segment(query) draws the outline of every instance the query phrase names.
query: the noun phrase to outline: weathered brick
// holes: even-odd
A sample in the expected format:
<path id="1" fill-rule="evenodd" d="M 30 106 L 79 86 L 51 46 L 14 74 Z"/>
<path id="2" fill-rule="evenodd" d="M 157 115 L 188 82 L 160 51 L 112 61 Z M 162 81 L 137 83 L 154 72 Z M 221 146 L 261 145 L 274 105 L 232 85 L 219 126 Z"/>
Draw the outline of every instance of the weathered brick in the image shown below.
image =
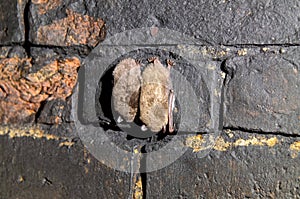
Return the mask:
<path id="1" fill-rule="evenodd" d="M 217 1 L 213 0 L 198 0 L 180 1 L 168 0 L 158 2 L 154 0 L 144 1 L 125 1 L 121 0 L 113 1 L 102 1 L 99 4 L 96 0 L 84 1 L 79 1 L 72 4 L 72 9 L 80 13 L 88 12 L 91 16 L 100 15 L 105 20 L 108 27 L 108 33 L 112 35 L 127 30 L 138 28 L 153 26 L 169 28 L 195 37 L 207 44 L 264 44 L 295 43 L 299 44 L 300 38 L 300 25 L 299 21 L 300 15 L 300 5 L 299 1 L 287 1 L 287 2 L 275 0 L 266 1 L 260 0 L 249 0 L 233 1 L 221 0 Z"/>
<path id="2" fill-rule="evenodd" d="M 3 182 L 0 183 L 0 198 L 60 198 L 128 198 L 130 189 L 130 174 L 113 170 L 98 162 L 79 142 L 69 147 L 65 144 L 57 140 L 53 140 L 26 138 L 19 138 L 11 139 L 7 136 L 0 136 L 0 158 L 2 163 L 0 166 L 0 175 Z"/>
<path id="3" fill-rule="evenodd" d="M 71 9 L 68 3 L 68 1 L 64 2 L 59 0 L 36 0 L 31 3 L 30 9 L 31 16 L 30 21 L 30 41 L 35 44 L 44 45 L 63 46 L 86 45 L 94 47 L 101 41 L 105 38 L 105 24 L 103 20 L 99 18 L 91 17 L 85 14 L 78 13 Z"/>
<path id="4" fill-rule="evenodd" d="M 27 0 L 10 0 L 12 1 L 1 0 L 0 3 L 0 17 L 1 21 L 0 26 L 0 45 L 5 45 L 15 43 L 23 43 L 25 40 L 25 22 L 24 18 L 25 6 L 27 2 Z"/>
<path id="5" fill-rule="evenodd" d="M 300 134 L 300 76 L 299 71 L 300 61 L 300 48 L 290 48 L 285 54 L 262 53 L 257 55 L 251 56 L 234 57 L 226 62 L 226 68 L 231 76 L 231 78 L 226 86 L 225 97 L 225 114 L 224 123 L 225 127 L 242 128 L 270 132 L 284 132 L 288 134 Z"/>
<path id="6" fill-rule="evenodd" d="M 80 61 L 78 58 L 74 57 L 62 59 L 57 59 L 43 66 L 42 68 L 35 72 L 30 72 L 31 67 L 32 69 L 31 58 L 25 57 L 20 57 L 15 53 L 6 53 L 7 48 L 3 48 L 4 54 L 8 54 L 8 57 L 0 59 L 0 123 L 3 124 L 16 123 L 34 121 L 34 115 L 39 109 L 41 102 L 46 100 L 59 99 L 57 98 L 64 99 L 71 95 L 74 86 L 77 80 L 77 69 L 80 65 Z"/>
<path id="7" fill-rule="evenodd" d="M 237 131 L 229 133 L 231 138 L 223 134 L 216 143 L 209 155 L 203 158 L 197 158 L 197 153 L 188 152 L 171 165 L 155 172 L 147 173 L 146 192 L 146 198 L 159 198 L 162 196 L 165 198 L 268 198 L 294 198 L 300 194 L 299 190 L 300 158 L 293 156 L 294 152 L 299 153 L 299 149 L 294 151 L 290 148 L 297 143 L 297 139 L 271 135 L 265 136 L 258 134 L 251 134 Z"/>

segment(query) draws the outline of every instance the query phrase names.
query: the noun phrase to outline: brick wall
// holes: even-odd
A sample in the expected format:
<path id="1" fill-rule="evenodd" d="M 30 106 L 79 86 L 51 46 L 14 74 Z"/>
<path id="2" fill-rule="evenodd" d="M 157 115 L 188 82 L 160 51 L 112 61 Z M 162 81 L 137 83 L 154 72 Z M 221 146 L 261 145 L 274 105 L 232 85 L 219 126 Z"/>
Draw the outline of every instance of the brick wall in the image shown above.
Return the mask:
<path id="1" fill-rule="evenodd" d="M 0 0 L 0 179 L 0 198 L 128 198 L 130 191 L 136 191 L 134 196 L 139 197 L 136 188 L 131 188 L 131 174 L 114 170 L 99 162 L 84 146 L 77 134 L 71 114 L 72 104 L 71 96 L 78 78 L 78 70 L 90 52 L 108 38 L 126 30 L 148 27 L 166 28 L 177 31 L 196 39 L 198 43 L 191 45 L 205 65 L 218 75 L 216 92 L 210 92 L 220 99 L 221 106 L 217 118 L 222 131 L 207 156 L 200 158 L 198 153 L 204 150 L 205 136 L 190 136 L 185 143 L 190 149 L 174 163 L 160 170 L 141 175 L 143 198 L 239 198 L 300 198 L 300 166 L 299 155 L 300 143 L 300 3 L 296 1 L 283 2 L 274 0 L 212 1 L 127 1 L 115 0 L 107 1 L 85 0 L 18 0 L 6 1 Z M 140 37 L 131 32 L 131 38 Z M 209 88 L 213 82 L 205 82 Z M 127 142 L 140 142 L 134 139 Z"/>

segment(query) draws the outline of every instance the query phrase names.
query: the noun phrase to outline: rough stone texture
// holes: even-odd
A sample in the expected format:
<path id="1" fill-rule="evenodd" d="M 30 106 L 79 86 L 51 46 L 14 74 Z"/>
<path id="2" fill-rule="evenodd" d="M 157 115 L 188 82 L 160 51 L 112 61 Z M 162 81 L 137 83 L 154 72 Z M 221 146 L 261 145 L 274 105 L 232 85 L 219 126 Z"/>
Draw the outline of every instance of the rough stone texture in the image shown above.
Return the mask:
<path id="1" fill-rule="evenodd" d="M 272 136 L 263 138 L 268 142 L 268 138 L 272 139 L 276 138 L 280 142 L 273 146 L 274 142 L 268 146 L 254 139 L 262 136 L 258 134 L 252 134 L 253 137 L 247 137 L 247 133 L 243 132 L 230 132 L 234 134 L 233 138 L 226 137 L 228 135 L 223 135 L 221 140 L 228 140 L 226 141 L 217 143 L 214 150 L 206 157 L 202 158 L 197 158 L 197 153 L 188 152 L 173 164 L 161 170 L 147 174 L 146 193 L 146 198 L 159 198 L 162 196 L 165 198 L 298 198 L 300 194 L 299 180 L 300 172 L 300 158 L 292 158 L 291 155 L 290 145 L 297 139 L 288 138 L 280 136 Z M 232 147 L 225 147 L 231 145 L 228 143 L 233 143 Z"/>
<path id="2" fill-rule="evenodd" d="M 24 122 L 33 122 L 35 118 L 35 114 L 39 108 L 42 101 L 60 98 L 63 99 L 71 95 L 74 86 L 77 80 L 77 69 L 80 64 L 79 58 L 74 57 L 56 60 L 49 63 L 37 71 L 31 72 L 30 70 L 32 66 L 30 58 L 25 57 L 19 57 L 17 54 L 12 57 L 1 58 L 0 63 L 0 124 L 8 124 Z M 3 48 L 4 54 L 7 54 L 7 48 Z M 16 48 L 21 53 L 22 55 L 22 49 Z"/>
<path id="3" fill-rule="evenodd" d="M 56 99 L 58 100 L 52 100 L 46 103 L 45 105 L 41 111 L 38 117 L 37 122 L 45 124 L 60 124 L 64 122 L 67 122 L 69 118 L 67 117 L 69 116 L 65 115 L 66 113 L 65 109 L 68 109 L 69 112 L 68 105 L 66 101 L 61 99 Z"/>
<path id="4" fill-rule="evenodd" d="M 228 130 L 217 141 L 209 155 L 200 159 L 203 150 L 208 149 L 215 140 L 205 143 L 205 137 L 210 137 L 210 133 L 189 138 L 185 144 L 190 150 L 174 163 L 161 170 L 141 175 L 142 179 L 136 182 L 136 186 L 142 182 L 143 198 L 299 198 L 300 155 L 299 124 L 299 81 L 300 1 L 254 0 L 230 1 L 226 0 L 213 1 L 195 0 L 186 1 L 170 0 L 163 1 L 83 0 L 32 0 L 27 4 L 26 0 L 0 0 L 0 114 L 0 198 L 127 198 L 130 194 L 130 175 L 109 168 L 93 158 L 80 142 L 70 114 L 71 106 L 69 96 L 76 81 L 79 57 L 84 58 L 105 36 L 105 22 L 109 36 L 136 28 L 148 27 L 151 37 L 146 34 L 132 31 L 125 37 L 106 38 L 100 51 L 90 55 L 99 60 L 90 64 L 102 64 L 112 67 L 123 56 L 136 55 L 131 51 L 140 51 L 140 56 L 134 58 L 146 59 L 143 47 L 151 47 L 156 54 L 170 57 L 170 55 L 156 52 L 157 48 L 175 49 L 176 70 L 188 78 L 200 101 L 201 109 L 194 117 L 190 112 L 195 107 L 186 110 L 187 116 L 182 116 L 189 130 L 200 130 L 206 132 L 208 126 L 219 126 Z M 112 142 L 129 151 L 138 144 L 145 143 L 144 152 L 152 152 L 160 149 L 172 140 L 172 136 L 142 139 L 132 138 L 123 132 L 115 136 L 116 130 L 112 129 L 106 132 Z M 110 105 L 99 103 L 83 109 L 88 115 Z M 100 76 L 95 67 L 87 72 L 98 75 L 98 79 L 91 80 L 87 78 L 91 83 L 84 86 L 98 85 Z M 162 28 L 166 28 L 183 33 L 199 40 L 195 41 L 183 35 L 164 32 Z M 111 118 L 101 113 L 87 121 L 94 122 L 100 116 Z M 225 75 L 221 70 L 227 73 L 223 96 L 221 91 Z M 224 111 L 216 109 L 223 100 L 225 102 Z M 93 92 L 87 99 L 100 99 Z M 201 70 L 201 75 L 193 70 L 192 64 Z M 188 125 L 195 118 L 200 125 Z M 184 60 L 176 55 L 184 52 L 186 56 Z M 111 44 L 114 38 L 118 45 L 112 48 Z M 46 92 L 38 92 L 40 87 L 46 87 Z M 36 121 L 42 129 L 35 130 Z M 190 104 L 190 100 L 184 100 L 185 106 Z M 158 42 L 147 46 L 152 40 Z M 24 122 L 33 122 L 24 127 Z M 110 82 L 104 78 L 104 85 Z M 181 120 L 181 126 L 185 123 Z"/>
<path id="5" fill-rule="evenodd" d="M 96 46 L 98 42 L 104 39 L 105 35 L 105 25 L 103 20 L 99 18 L 94 18 L 84 14 L 77 13 L 69 8 L 65 9 L 65 4 L 61 1 L 57 0 L 53 0 L 45 1 L 36 0 L 31 3 L 30 9 L 31 16 L 30 21 L 30 41 L 35 44 L 44 45 L 62 46 L 81 45 Z"/>
<path id="6" fill-rule="evenodd" d="M 160 28 L 164 27 L 184 33 L 199 39 L 207 44 L 260 44 L 299 43 L 300 39 L 299 30 L 300 5 L 299 1 L 279 1 L 273 0 L 269 1 L 259 0 L 254 0 L 230 1 L 224 0 L 216 1 L 212 0 L 208 1 L 204 0 L 180 1 L 167 0 L 158 2 L 154 0 L 146 1 L 127 1 L 121 0 L 107 1 L 89 0 L 87 1 L 79 0 L 68 3 L 75 12 L 82 13 L 89 13 L 89 15 L 103 18 L 107 24 L 108 30 L 108 35 L 113 35 L 119 32 L 136 28 L 155 26 Z"/>
<path id="7" fill-rule="evenodd" d="M 225 101 L 225 109 L 224 126 L 229 127 L 242 128 L 270 132 L 283 132 L 289 134 L 300 134 L 300 75 L 299 70 L 300 48 L 291 48 L 283 54 L 278 54 L 262 53 L 257 55 L 251 56 L 235 57 L 226 61 L 226 65 L 225 70 L 229 71 L 231 78 L 226 86 Z"/>
<path id="8" fill-rule="evenodd" d="M 125 173 L 113 171 L 100 163 L 95 159 L 89 155 L 83 145 L 77 143 L 71 147 L 59 145 L 58 141 L 54 141 L 43 139 L 23 138 L 17 138 L 11 139 L 6 136 L 0 136 L 0 158 L 1 162 L 0 169 L 0 176 L 1 180 L 0 187 L 0 198 L 23 198 L 27 199 L 32 198 L 113 198 L 127 198 L 129 193 L 130 185 L 130 175 Z"/>
<path id="9" fill-rule="evenodd" d="M 1 19 L 0 26 L 0 45 L 6 45 L 14 43 L 23 43 L 25 40 L 25 23 L 24 18 L 25 6 L 27 2 L 27 0 L 10 0 L 12 1 L 1 0 L 0 3 L 0 21 Z"/>

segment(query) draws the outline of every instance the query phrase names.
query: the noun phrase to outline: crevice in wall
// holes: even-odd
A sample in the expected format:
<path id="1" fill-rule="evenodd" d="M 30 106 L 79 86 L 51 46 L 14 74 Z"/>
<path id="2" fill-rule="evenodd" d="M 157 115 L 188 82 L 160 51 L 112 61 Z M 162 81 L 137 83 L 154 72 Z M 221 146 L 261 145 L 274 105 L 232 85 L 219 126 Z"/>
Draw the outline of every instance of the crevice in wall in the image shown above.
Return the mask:
<path id="1" fill-rule="evenodd" d="M 38 110 L 35 114 L 35 118 L 34 122 L 37 123 L 38 123 L 38 120 L 42 112 L 42 111 L 44 108 L 47 102 L 48 101 L 42 101 L 40 104 L 40 106 Z"/>
<path id="2" fill-rule="evenodd" d="M 230 126 L 227 126 L 223 127 L 223 130 L 240 131 L 246 133 L 253 133 L 265 135 L 281 136 L 285 137 L 296 138 L 300 137 L 300 135 L 298 134 L 288 134 L 284 132 L 276 131 L 264 131 L 260 129 L 254 129 L 242 127 L 234 127 Z"/>
<path id="3" fill-rule="evenodd" d="M 147 173 L 140 173 L 142 185 L 142 189 L 143 197 L 141 198 L 146 199 L 147 197 Z M 142 158 L 140 164 L 140 169 L 141 167 L 145 168 L 146 166 L 147 161 L 145 157 L 147 156 L 141 156 L 145 158 Z M 146 150 L 144 145 L 141 149 L 141 153 L 146 153 Z"/>
<path id="4" fill-rule="evenodd" d="M 25 40 L 23 46 L 26 52 L 28 57 L 31 57 L 31 53 L 30 48 L 31 48 L 31 44 L 29 40 L 30 26 L 29 16 L 30 10 L 30 4 L 31 2 L 30 1 L 26 3 L 24 11 L 24 19 L 25 35 Z"/>
<path id="5" fill-rule="evenodd" d="M 300 44 L 290 43 L 274 43 L 270 44 L 221 44 L 221 46 L 227 47 L 244 48 L 259 47 L 257 48 L 266 47 L 299 47 L 300 45 Z"/>

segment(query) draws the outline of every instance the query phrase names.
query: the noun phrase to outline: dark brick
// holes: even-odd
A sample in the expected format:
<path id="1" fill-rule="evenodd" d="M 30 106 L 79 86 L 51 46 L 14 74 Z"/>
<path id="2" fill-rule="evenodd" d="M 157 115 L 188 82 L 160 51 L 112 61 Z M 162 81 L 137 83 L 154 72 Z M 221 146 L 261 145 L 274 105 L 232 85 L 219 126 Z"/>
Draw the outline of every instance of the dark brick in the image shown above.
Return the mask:
<path id="1" fill-rule="evenodd" d="M 27 0 L 10 0 L 12 1 L 1 0 L 0 3 L 0 21 L 1 19 L 0 28 L 0 45 L 6 45 L 14 43 L 23 43 L 25 40 L 25 29 L 24 16 L 25 6 L 27 2 Z"/>
<path id="2" fill-rule="evenodd" d="M 69 148 L 65 146 L 59 146 L 59 141 L 50 141 L 45 139 L 19 138 L 9 139 L 8 136 L 0 136 L 0 158 L 1 162 L 0 169 L 0 175 L 1 179 L 0 188 L 0 198 L 127 198 L 130 190 L 130 175 L 126 173 L 115 171 L 105 166 L 92 157 L 82 145 L 78 143 Z"/>
<path id="3" fill-rule="evenodd" d="M 300 80 L 299 76 L 300 56 L 300 48 L 291 48 L 284 54 L 260 54 L 253 56 L 235 57 L 226 61 L 226 68 L 230 71 L 232 77 L 226 86 L 225 101 L 225 112 L 224 125 L 227 127 L 242 128 L 272 132 L 284 132 L 288 134 L 300 134 L 299 128 L 300 126 Z"/>
<path id="4" fill-rule="evenodd" d="M 300 5 L 298 1 L 288 1 L 286 2 L 274 0 L 269 1 L 257 0 L 248 0 L 234 1 L 222 0 L 218 1 L 210 0 L 209 1 L 203 0 L 179 1 L 169 0 L 159 2 L 154 0 L 144 1 L 135 0 L 133 1 L 125 1 L 121 0 L 111 1 L 86 0 L 86 1 L 79 0 L 69 4 L 71 9 L 79 13 L 87 13 L 91 16 L 103 18 L 107 25 L 109 35 L 113 35 L 119 32 L 132 29 L 153 26 L 169 28 L 195 37 L 207 44 L 264 44 L 295 43 L 299 44 L 300 38 L 299 32 L 300 25 L 299 21 L 300 17 Z"/>
<path id="5" fill-rule="evenodd" d="M 234 137 L 231 142 L 226 140 L 232 145 L 222 152 L 213 150 L 209 155 L 201 159 L 196 157 L 197 153 L 188 152 L 183 156 L 171 165 L 161 170 L 147 174 L 146 194 L 146 198 L 185 198 L 281 198 L 297 198 L 300 194 L 299 180 L 300 170 L 299 165 L 300 159 L 291 157 L 290 145 L 297 139 L 288 138 L 279 136 L 268 136 L 261 138 L 259 134 L 254 134 L 250 137 L 247 137 L 247 133 L 242 133 L 234 132 Z M 280 141 L 274 147 L 272 143 L 268 146 L 259 146 L 264 138 L 268 143 L 268 139 L 274 140 L 275 138 Z M 217 141 L 215 148 L 222 147 Z M 255 138 L 262 140 L 255 142 Z M 225 134 L 223 139 L 227 139 Z"/>

